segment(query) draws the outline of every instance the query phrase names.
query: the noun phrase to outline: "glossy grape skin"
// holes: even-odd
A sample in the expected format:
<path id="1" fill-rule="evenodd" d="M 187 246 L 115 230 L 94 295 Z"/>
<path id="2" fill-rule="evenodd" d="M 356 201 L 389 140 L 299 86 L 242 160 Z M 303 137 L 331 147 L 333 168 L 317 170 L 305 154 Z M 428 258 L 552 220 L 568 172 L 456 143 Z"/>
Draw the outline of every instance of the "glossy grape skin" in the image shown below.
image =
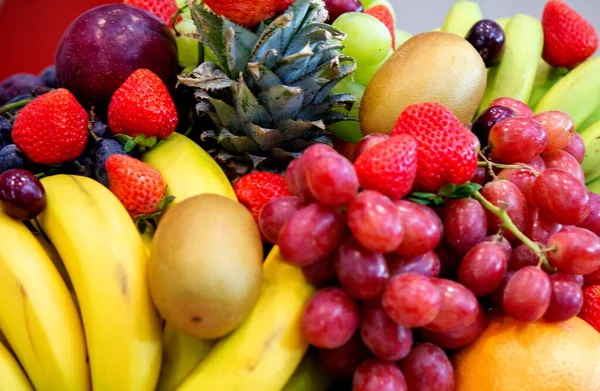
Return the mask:
<path id="1" fill-rule="evenodd" d="M 502 106 L 510 108 L 514 112 L 516 116 L 521 117 L 533 117 L 533 111 L 524 103 L 520 101 L 513 98 L 507 97 L 499 97 L 490 103 L 489 107 L 498 106 Z"/>
<path id="2" fill-rule="evenodd" d="M 338 155 L 337 151 L 326 144 L 318 143 L 312 145 L 305 150 L 299 159 L 293 159 L 297 162 L 292 167 L 288 166 L 286 177 L 289 177 L 292 182 L 292 187 L 289 183 L 287 188 L 296 190 L 294 193 L 291 189 L 292 194 L 296 194 L 306 203 L 314 202 L 315 198 L 309 188 L 307 176 L 307 167 L 318 157 L 331 154 Z"/>
<path id="3" fill-rule="evenodd" d="M 488 224 L 485 211 L 479 202 L 473 199 L 464 198 L 453 201 L 449 204 L 444 221 L 444 235 L 446 243 L 455 250 L 459 255 L 463 255 L 476 244 L 484 240 L 487 235 Z"/>
<path id="4" fill-rule="evenodd" d="M 488 146 L 488 138 L 491 128 L 497 123 L 505 119 L 515 117 L 515 112 L 508 107 L 502 106 L 492 106 L 482 112 L 477 119 L 473 122 L 471 130 L 478 138 L 482 146 Z"/>
<path id="5" fill-rule="evenodd" d="M 320 202 L 331 207 L 339 207 L 348 204 L 354 197 L 358 191 L 359 186 L 357 174 L 352 163 L 347 159 L 338 154 L 327 154 L 313 159 L 306 167 L 306 175 L 308 187 L 314 197 Z"/>
<path id="6" fill-rule="evenodd" d="M 304 310 L 301 322 L 303 331 L 305 336 L 310 343 L 320 348 L 325 348 L 330 349 L 339 347 L 348 342 L 358 327 L 359 315 L 358 307 L 355 301 L 352 299 L 340 289 L 331 287 L 322 289 L 313 295 Z"/>
<path id="7" fill-rule="evenodd" d="M 296 196 L 300 196 L 300 191 L 297 182 L 297 177 L 299 171 L 301 167 L 301 158 L 295 158 L 289 163 L 285 173 L 286 185 L 288 189 L 292 194 Z"/>
<path id="8" fill-rule="evenodd" d="M 96 114 L 105 111 L 113 94 L 134 70 L 143 68 L 148 69 L 158 75 L 169 89 L 174 89 L 179 70 L 177 46 L 174 35 L 166 24 L 157 17 L 140 8 L 125 4 L 107 4 L 92 9 L 82 14 L 71 23 L 60 40 L 55 59 L 58 84 L 73 93 L 80 103 L 87 107 L 95 106 Z"/>
<path id="9" fill-rule="evenodd" d="M 505 37 L 504 32 L 501 26 L 493 20 L 484 19 L 475 23 L 468 33 L 465 39 L 478 51 L 484 62 L 487 68 L 493 67 L 499 63 L 504 52 L 505 46 Z"/>
<path id="10" fill-rule="evenodd" d="M 413 256 L 423 254 L 434 249 L 439 243 L 443 235 L 443 225 L 441 220 L 433 210 L 427 206 L 404 200 L 396 200 L 395 204 L 399 212 L 404 228 L 404 237 L 400 245 L 396 250 L 397 253 L 407 256 Z"/>
<path id="11" fill-rule="evenodd" d="M 568 145 L 575 132 L 575 127 L 572 118 L 566 113 L 559 111 L 553 110 L 540 113 L 533 116 L 533 119 L 541 123 L 544 127 L 548 136 L 548 143 L 545 150 L 543 151 L 544 153 L 563 149 Z"/>
<path id="12" fill-rule="evenodd" d="M 350 340 L 340 347 L 332 349 L 318 349 L 317 359 L 320 367 L 330 376 L 335 379 L 352 378 L 354 372 L 356 368 L 361 362 L 369 357 L 370 352 L 362 340 L 359 333 L 357 331 Z"/>
<path id="13" fill-rule="evenodd" d="M 366 136 L 361 139 L 358 144 L 355 154 L 355 158 L 358 158 L 362 154 L 371 148 L 380 143 L 389 139 L 391 137 L 387 134 L 381 133 L 374 133 Z"/>
<path id="14" fill-rule="evenodd" d="M 505 209 L 513 223 L 520 231 L 524 231 L 527 217 L 527 202 L 524 195 L 515 184 L 507 180 L 497 180 L 486 184 L 480 191 L 483 196 L 490 202 L 501 209 Z M 494 214 L 490 211 L 486 209 L 487 220 L 488 224 L 488 233 L 492 234 L 498 231 L 502 225 L 502 221 Z M 507 230 L 504 234 L 508 240 L 513 240 L 516 236 L 511 232 Z"/>
<path id="15" fill-rule="evenodd" d="M 353 238 L 348 238 L 336 251 L 334 257 L 334 266 L 339 280 L 345 290 L 353 297 L 363 300 L 369 300 L 380 296 L 383 292 L 389 276 L 387 265 L 384 256 L 380 253 L 372 252 L 359 245 Z"/>
<path id="16" fill-rule="evenodd" d="M 259 226 L 261 231 L 264 236 L 270 243 L 277 244 L 279 233 L 285 224 L 293 214 L 303 208 L 305 205 L 298 197 L 288 196 L 278 197 L 271 200 L 261 209 L 259 216 Z"/>
<path id="17" fill-rule="evenodd" d="M 550 221 L 539 213 L 539 209 L 535 206 L 530 206 L 528 212 L 528 216 L 525 229 L 524 234 L 532 240 L 538 242 L 545 244 L 551 235 L 561 230 L 563 225 Z"/>
<path id="18" fill-rule="evenodd" d="M 7 215 L 20 220 L 30 220 L 39 215 L 46 208 L 46 193 L 43 186 L 37 177 L 27 170 L 21 169 L 11 169 L 0 174 L 0 207 Z"/>
<path id="19" fill-rule="evenodd" d="M 452 332 L 468 326 L 475 320 L 479 306 L 477 300 L 471 291 L 459 283 L 450 280 L 438 278 L 430 279 L 439 289 L 442 296 L 442 303 L 438 314 L 434 321 L 424 327 L 430 330 L 440 332 Z"/>
<path id="20" fill-rule="evenodd" d="M 479 308 L 475 321 L 464 328 L 451 332 L 444 333 L 442 332 L 436 332 L 426 329 L 420 329 L 420 335 L 425 341 L 430 342 L 444 349 L 459 349 L 464 347 L 475 341 L 483 332 L 485 330 L 486 322 L 485 314 L 483 309 Z"/>
<path id="21" fill-rule="evenodd" d="M 583 162 L 585 155 L 585 144 L 582 138 L 578 133 L 574 133 L 571 139 L 567 145 L 561 150 L 563 150 L 571 154 L 580 164 Z"/>
<path id="22" fill-rule="evenodd" d="M 535 204 L 533 193 L 533 185 L 537 177 L 531 169 L 506 169 L 503 169 L 497 174 L 498 178 L 505 179 L 515 184 L 520 189 L 529 205 Z M 537 156 L 525 165 L 532 168 L 538 172 L 543 172 L 546 168 L 544 161 L 540 156 Z"/>
<path id="23" fill-rule="evenodd" d="M 586 219 L 577 226 L 587 229 L 593 232 L 597 235 L 600 235 L 600 195 L 589 191 L 590 207 L 590 212 Z"/>
<path id="24" fill-rule="evenodd" d="M 483 185 L 487 178 L 487 171 L 485 167 L 478 167 L 475 172 L 473 176 L 470 180 L 470 182 L 475 183 L 482 185 Z"/>
<path id="25" fill-rule="evenodd" d="M 548 252 L 547 255 L 551 263 L 558 268 L 559 271 L 570 274 L 580 274 L 585 275 L 593 272 L 600 267 L 600 238 L 594 233 L 583 228 L 573 227 L 568 230 L 563 230 L 552 235 L 548 240 L 547 247 L 554 249 Z"/>
<path id="26" fill-rule="evenodd" d="M 583 183 L 585 183 L 585 178 L 583 170 L 581 166 L 574 157 L 567 152 L 561 150 L 557 150 L 552 152 L 544 153 L 543 158 L 545 164 L 548 169 L 552 168 L 562 170 L 571 174 L 577 179 Z"/>
<path id="27" fill-rule="evenodd" d="M 361 316 L 359 328 L 361 336 L 364 342 L 374 355 L 383 360 L 398 361 L 405 357 L 410 351 L 413 341 L 411 329 L 398 325 L 388 316 L 379 300 L 373 300 L 364 303 L 361 312 Z"/>
<path id="28" fill-rule="evenodd" d="M 511 245 L 509 241 L 503 236 L 502 235 L 499 239 L 495 233 L 494 235 L 490 235 L 484 239 L 487 242 L 493 242 L 497 244 L 501 247 L 505 254 L 507 260 L 510 260 L 512 253 L 513 250 Z"/>
<path id="29" fill-rule="evenodd" d="M 503 299 L 503 307 L 507 314 L 518 320 L 525 322 L 532 322 L 541 318 L 544 314 L 549 306 L 551 298 L 551 286 L 549 278 L 546 273 L 534 266 L 527 266 L 517 271 L 508 282 L 504 290 Z"/>
<path id="30" fill-rule="evenodd" d="M 530 118 L 522 117 L 516 117 L 514 118 L 509 118 L 494 125 L 491 130 L 489 136 L 489 141 L 494 159 L 501 163 L 509 164 L 513 163 L 530 161 L 537 155 L 541 154 L 547 146 L 547 138 L 546 131 L 540 123 Z"/>
<path id="31" fill-rule="evenodd" d="M 306 266 L 329 254 L 341 243 L 344 233 L 344 216 L 339 212 L 328 208 L 319 204 L 311 204 L 293 214 L 284 226 L 279 235 L 278 243 L 282 255 L 288 262 L 298 266 Z"/>
<path id="32" fill-rule="evenodd" d="M 358 0 L 325 0 L 325 5 L 329 15 L 327 23 L 331 24 L 333 22 L 341 15 L 348 12 L 363 12 L 363 7 L 362 3 Z"/>
<path id="33" fill-rule="evenodd" d="M 333 264 L 333 259 L 331 255 L 328 255 L 309 265 L 302 267 L 302 272 L 306 281 L 311 284 L 320 287 L 324 286 L 334 281 L 337 277 Z"/>
<path id="34" fill-rule="evenodd" d="M 368 359 L 359 365 L 353 377 L 353 382 L 352 391 L 408 391 L 404 376 L 396 364 L 392 362 L 376 359 Z"/>
<path id="35" fill-rule="evenodd" d="M 398 248 L 405 236 L 405 231 L 401 215 L 396 206 L 390 199 L 377 191 L 369 190 L 365 190 L 354 197 L 347 209 L 347 215 L 348 227 L 356 239 L 362 246 L 371 251 L 385 253 L 391 252 Z"/>
<path id="36" fill-rule="evenodd" d="M 533 190 L 534 199 L 539 208 L 541 215 L 547 219 L 565 225 L 573 225 L 581 223 L 589 214 L 591 209 L 589 199 L 588 191 L 584 184 L 570 174 L 561 170 L 555 169 L 547 169 L 538 176 L 534 183 Z"/>
<path id="37" fill-rule="evenodd" d="M 437 254 L 433 251 L 430 251 L 424 254 L 418 255 L 411 257 L 407 257 L 397 254 L 390 254 L 386 255 L 386 259 L 390 277 L 392 277 L 404 273 L 415 273 L 423 275 L 427 277 L 438 277 L 441 270 L 441 263 Z"/>
<path id="38" fill-rule="evenodd" d="M 455 391 L 454 371 L 450 361 L 442 349 L 431 343 L 422 343 L 413 349 L 407 357 L 399 364 L 406 381 L 409 390 L 422 391 Z"/>
<path id="39" fill-rule="evenodd" d="M 347 35 L 344 41 L 344 54 L 355 58 L 357 66 L 361 66 L 378 64 L 385 59 L 392 45 L 392 38 L 390 33 L 385 25 L 373 16 L 362 13 L 354 12 L 349 12 L 341 15 L 333 22 L 333 26 L 338 28 Z"/>
<path id="40" fill-rule="evenodd" d="M 388 316 L 398 324 L 405 327 L 413 328 L 425 326 L 434 320 L 438 314 L 441 307 L 441 296 L 440 292 L 430 279 L 422 275 L 414 273 L 404 273 L 392 278 L 387 285 L 382 298 L 382 304 Z"/>
<path id="41" fill-rule="evenodd" d="M 509 261 L 509 270 L 514 271 L 520 270 L 524 267 L 529 266 L 536 266 L 539 261 L 535 253 L 525 244 L 521 244 L 513 249 L 512 255 Z"/>
<path id="42" fill-rule="evenodd" d="M 500 245 L 492 242 L 481 242 L 474 246 L 464 257 L 460 266 L 458 274 L 458 281 L 470 290 L 478 297 L 490 294 L 499 286 L 507 270 L 508 261 L 505 252 Z"/>
<path id="43" fill-rule="evenodd" d="M 582 288 L 573 280 L 571 276 L 560 273 L 553 273 L 550 278 L 552 293 L 549 307 L 544 315 L 544 319 L 553 322 L 557 322 L 567 320 L 577 315 L 580 311 L 583 305 L 583 297 Z"/>
<path id="44" fill-rule="evenodd" d="M 517 272 L 509 270 L 505 275 L 501 283 L 497 289 L 489 296 L 492 302 L 495 309 L 503 309 L 503 304 L 504 292 L 509 281 L 514 275 Z"/>

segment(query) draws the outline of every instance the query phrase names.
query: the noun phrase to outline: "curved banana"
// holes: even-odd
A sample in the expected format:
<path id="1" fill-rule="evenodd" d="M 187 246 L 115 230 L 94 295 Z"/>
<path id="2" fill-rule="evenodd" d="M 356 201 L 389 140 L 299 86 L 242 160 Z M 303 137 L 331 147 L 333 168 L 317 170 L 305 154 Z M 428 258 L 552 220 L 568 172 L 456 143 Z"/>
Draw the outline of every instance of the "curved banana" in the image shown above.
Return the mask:
<path id="1" fill-rule="evenodd" d="M 504 30 L 505 30 L 509 23 L 511 19 L 510 17 L 503 17 L 495 19 L 495 22 L 499 24 L 502 28 Z"/>
<path id="2" fill-rule="evenodd" d="M 34 390 L 26 375 L 17 361 L 6 347 L 0 342 L 0 391 L 34 391 Z"/>
<path id="3" fill-rule="evenodd" d="M 0 212 L 0 238 L 8 244 L 0 247 L 0 328 L 37 390 L 90 390 L 90 376 L 86 358 L 86 348 L 83 328 L 75 305 L 65 283 L 51 260 L 39 242 L 24 224 Z"/>
<path id="4" fill-rule="evenodd" d="M 586 185 L 589 191 L 594 192 L 592 193 L 599 194 L 600 196 L 600 179 L 598 179 L 596 180 L 591 182 Z"/>
<path id="5" fill-rule="evenodd" d="M 451 7 L 441 27 L 441 31 L 455 34 L 464 38 L 475 23 L 483 19 L 482 11 L 478 3 L 473 1 L 463 1 L 456 1 Z"/>
<path id="6" fill-rule="evenodd" d="M 599 121 L 600 121 L 600 107 L 598 107 L 577 129 L 576 127 L 576 131 L 580 133 L 592 125 Z"/>
<path id="7" fill-rule="evenodd" d="M 524 14 L 518 14 L 510 20 L 505 30 L 505 51 L 500 63 L 495 67 L 489 69 L 486 90 L 479 109 L 479 113 L 485 110 L 494 99 L 501 97 L 510 97 L 527 103 L 530 98 L 543 47 L 543 32 L 540 19 Z"/>
<path id="8" fill-rule="evenodd" d="M 302 332 L 300 322 L 304 307 L 315 289 L 306 282 L 300 269 L 285 262 L 280 255 L 278 247 L 274 247 L 265 261 L 263 268 L 263 282 L 259 299 L 255 307 L 240 327 L 219 341 L 200 365 L 177 391 L 229 391 L 244 390 L 277 391 L 281 390 L 293 374 L 308 349 L 308 343 Z"/>
<path id="9" fill-rule="evenodd" d="M 327 391 L 333 380 L 323 371 L 316 361 L 314 355 L 307 354 L 302 361 L 292 376 L 281 391 Z"/>
<path id="10" fill-rule="evenodd" d="M 600 177 L 600 120 L 580 133 L 581 136 L 585 145 L 585 154 L 584 159 L 581 165 L 586 179 L 586 184 L 594 181 Z"/>
<path id="11" fill-rule="evenodd" d="M 546 93 L 560 80 L 569 72 L 566 68 L 555 68 L 542 59 L 540 59 L 533 85 L 531 95 L 529 101 L 527 102 L 530 107 L 535 107 Z"/>
<path id="12" fill-rule="evenodd" d="M 55 246 L 66 267 L 74 286 L 81 310 L 88 350 L 93 391 L 151 391 L 155 388 L 160 368 L 161 354 L 161 325 L 149 295 L 146 273 L 147 254 L 137 229 L 126 211 L 117 198 L 106 188 L 94 180 L 79 176 L 57 175 L 41 179 L 47 194 L 47 207 L 38 218 L 42 228 Z"/>
<path id="13" fill-rule="evenodd" d="M 579 131 L 580 127 L 594 112 L 600 105 L 600 57 L 595 57 L 584 62 L 572 70 L 552 87 L 535 108 L 534 112 L 538 113 L 551 110 L 559 110 L 568 113 L 572 118 L 575 124 L 575 129 Z"/>

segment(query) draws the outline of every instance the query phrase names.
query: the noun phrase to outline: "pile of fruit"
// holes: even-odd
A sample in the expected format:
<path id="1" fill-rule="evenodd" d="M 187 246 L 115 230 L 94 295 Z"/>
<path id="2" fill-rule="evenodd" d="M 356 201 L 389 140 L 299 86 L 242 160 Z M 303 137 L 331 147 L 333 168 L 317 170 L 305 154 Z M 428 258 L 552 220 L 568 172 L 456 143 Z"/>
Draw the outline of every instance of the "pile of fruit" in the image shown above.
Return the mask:
<path id="1" fill-rule="evenodd" d="M 94 390 L 429 391 L 474 390 L 598 391 L 600 385 L 600 116 L 598 35 L 586 19 L 561 0 L 548 0 L 540 18 L 522 14 L 499 20 L 485 19 L 477 2 L 456 1 L 439 29 L 413 36 L 396 28 L 395 13 L 388 0 L 256 0 L 222 1 L 128 0 L 88 10 L 69 25 L 57 49 L 55 63 L 38 75 L 16 74 L 0 84 L 0 390 Z"/>

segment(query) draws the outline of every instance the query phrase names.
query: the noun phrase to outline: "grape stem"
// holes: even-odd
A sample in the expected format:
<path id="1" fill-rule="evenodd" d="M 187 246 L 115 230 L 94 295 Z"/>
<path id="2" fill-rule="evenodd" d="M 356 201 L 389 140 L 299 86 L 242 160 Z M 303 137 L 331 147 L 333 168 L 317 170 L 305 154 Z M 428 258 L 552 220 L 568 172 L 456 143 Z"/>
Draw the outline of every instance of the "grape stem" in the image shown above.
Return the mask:
<path id="1" fill-rule="evenodd" d="M 28 103 L 32 101 L 35 98 L 26 98 L 9 104 L 3 105 L 5 106 L 0 107 L 0 115 L 9 112 L 9 111 L 23 107 Z"/>
<path id="2" fill-rule="evenodd" d="M 493 172 L 492 168 L 494 167 L 504 169 L 528 170 L 532 172 L 533 175 L 538 176 L 540 175 L 539 171 L 532 167 L 528 165 L 524 164 L 511 164 L 513 165 L 497 163 L 493 162 L 488 159 L 484 155 L 480 153 L 480 157 L 484 160 L 478 163 L 478 167 L 487 167 L 490 172 Z"/>
<path id="3" fill-rule="evenodd" d="M 541 248 L 518 229 L 509 216 L 506 210 L 498 207 L 489 201 L 477 190 L 473 195 L 476 200 L 480 202 L 483 207 L 487 209 L 499 218 L 502 222 L 502 227 L 514 234 L 513 235 L 534 252 L 539 261 L 537 267 L 540 268 L 544 267 L 551 269 L 551 266 L 546 256 Z"/>

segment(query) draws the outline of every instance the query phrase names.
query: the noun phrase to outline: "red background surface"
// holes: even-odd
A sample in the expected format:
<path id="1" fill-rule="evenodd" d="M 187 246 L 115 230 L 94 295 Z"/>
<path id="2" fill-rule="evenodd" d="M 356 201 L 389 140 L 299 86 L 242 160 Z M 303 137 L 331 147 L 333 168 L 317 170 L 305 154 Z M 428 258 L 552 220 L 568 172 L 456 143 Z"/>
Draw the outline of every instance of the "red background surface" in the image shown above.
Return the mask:
<path id="1" fill-rule="evenodd" d="M 111 3 L 120 1 L 102 0 L 0 0 L 3 4 L 0 8 L 0 81 L 14 73 L 21 72 L 39 73 L 43 68 L 53 63 L 55 50 L 64 31 L 77 16 L 86 10 L 102 4 Z"/>

